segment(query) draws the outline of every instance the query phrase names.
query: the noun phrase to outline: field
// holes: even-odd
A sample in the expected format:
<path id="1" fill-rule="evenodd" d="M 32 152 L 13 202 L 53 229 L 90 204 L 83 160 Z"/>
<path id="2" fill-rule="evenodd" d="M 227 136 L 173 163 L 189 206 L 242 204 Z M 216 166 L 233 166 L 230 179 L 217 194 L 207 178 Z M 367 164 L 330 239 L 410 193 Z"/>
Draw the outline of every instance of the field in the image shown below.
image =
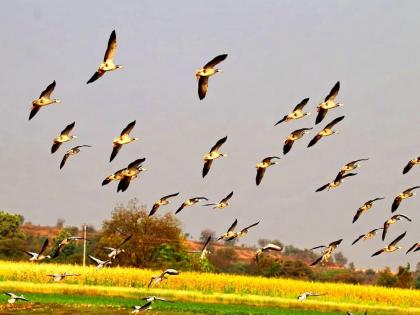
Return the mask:
<path id="1" fill-rule="evenodd" d="M 112 306 L 114 315 L 121 308 L 122 313 L 127 313 L 127 308 L 135 304 L 139 304 L 139 298 L 148 295 L 158 295 L 176 301 L 176 303 L 154 303 L 155 311 L 176 312 L 202 314 L 291 314 L 342 314 L 349 310 L 357 314 L 368 310 L 369 314 L 420 314 L 420 290 L 391 289 L 379 287 L 328 283 L 319 283 L 285 279 L 272 279 L 257 277 L 185 272 L 164 282 L 157 288 L 146 289 L 150 277 L 160 271 L 144 270 L 133 268 L 109 268 L 96 271 L 95 267 L 84 267 L 73 265 L 41 264 L 4 262 L 0 263 L 0 290 L 26 294 L 39 307 L 47 302 L 52 309 L 56 304 L 64 311 L 61 304 L 71 308 L 80 305 L 95 307 Z M 47 274 L 64 272 L 81 273 L 81 277 L 71 277 L 60 283 L 53 283 Z M 295 299 L 303 291 L 313 291 L 327 295 L 300 302 Z M 2 305 L 3 309 L 5 313 L 8 306 Z M 16 307 L 25 307 L 23 303 Z M 1 302 L 7 301 L 6 296 Z"/>

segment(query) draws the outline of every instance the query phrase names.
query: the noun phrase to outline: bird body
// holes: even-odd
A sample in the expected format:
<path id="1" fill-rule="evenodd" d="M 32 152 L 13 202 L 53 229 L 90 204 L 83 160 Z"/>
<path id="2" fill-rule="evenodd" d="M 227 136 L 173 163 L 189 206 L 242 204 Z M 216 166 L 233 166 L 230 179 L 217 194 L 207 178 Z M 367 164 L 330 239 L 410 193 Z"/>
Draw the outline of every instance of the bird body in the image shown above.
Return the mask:
<path id="1" fill-rule="evenodd" d="M 126 126 L 118 137 L 114 138 L 113 143 L 113 149 L 110 158 L 110 162 L 114 159 L 123 145 L 130 143 L 134 141 L 139 140 L 139 138 L 131 137 L 130 134 L 136 123 L 136 121 L 134 120 Z"/>
<path id="2" fill-rule="evenodd" d="M 412 221 L 410 218 L 402 214 L 396 214 L 398 215 L 393 215 L 391 218 L 384 222 L 382 237 L 383 242 L 385 239 L 385 237 L 390 226 L 390 225 L 394 224 L 403 218 L 410 222 Z"/>
<path id="3" fill-rule="evenodd" d="M 236 218 L 235 220 L 231 226 L 229 227 L 228 231 L 218 238 L 217 240 L 221 240 L 230 241 L 239 237 L 245 236 L 249 231 L 249 229 L 259 224 L 259 221 L 249 226 L 242 229 L 241 231 L 237 232 L 234 231 L 236 227 L 238 222 Z"/>
<path id="4" fill-rule="evenodd" d="M 321 138 L 332 135 L 338 133 L 338 132 L 332 129 L 337 123 L 344 119 L 345 116 L 340 116 L 332 121 L 328 124 L 309 142 L 308 147 L 310 147 L 316 144 Z"/>
<path id="5" fill-rule="evenodd" d="M 387 246 L 378 251 L 371 255 L 373 256 L 370 257 L 376 256 L 380 254 L 385 252 L 388 253 L 393 252 L 403 247 L 397 246 L 397 244 L 401 239 L 405 237 L 406 233 L 407 232 L 405 232 L 400 235 L 393 241 Z"/>
<path id="6" fill-rule="evenodd" d="M 312 292 L 305 292 L 301 294 L 296 298 L 300 301 L 305 301 L 308 297 L 313 296 L 322 296 L 327 294 L 320 294 Z"/>
<path id="7" fill-rule="evenodd" d="M 192 206 L 193 205 L 201 201 L 202 200 L 209 200 L 205 197 L 196 197 L 188 199 L 182 203 L 180 207 L 179 207 L 175 213 L 176 214 L 180 212 L 180 211 L 186 207 Z"/>
<path id="8" fill-rule="evenodd" d="M 341 168 L 341 171 L 348 172 L 353 171 L 355 169 L 360 167 L 361 166 L 358 162 L 362 161 L 366 161 L 370 159 L 366 158 L 363 158 L 365 159 L 359 159 L 348 163 Z"/>
<path id="9" fill-rule="evenodd" d="M 125 243 L 131 239 L 133 235 L 129 235 L 121 242 L 120 243 L 116 248 L 110 247 L 106 247 L 104 248 L 110 251 L 108 255 L 108 256 L 111 260 L 111 261 L 115 259 L 118 255 L 125 252 L 125 250 L 120 248 L 125 244 Z"/>
<path id="10" fill-rule="evenodd" d="M 414 192 L 412 192 L 412 190 L 420 188 L 420 186 L 415 186 L 405 190 L 396 196 L 393 202 L 391 209 L 392 212 L 395 212 L 398 208 L 402 200 L 409 198 L 416 195 L 416 193 Z"/>
<path id="11" fill-rule="evenodd" d="M 282 251 L 282 247 L 278 246 L 279 245 L 272 244 L 270 243 L 261 248 L 259 248 L 256 252 L 255 256 L 257 263 L 259 262 L 259 258 L 264 252 L 269 251 Z"/>
<path id="12" fill-rule="evenodd" d="M 179 191 L 178 193 L 168 195 L 161 198 L 155 202 L 150 212 L 149 211 L 149 216 L 152 216 L 158 210 L 160 206 L 163 206 L 169 204 L 170 202 L 168 199 L 179 195 Z"/>
<path id="13" fill-rule="evenodd" d="M 30 300 L 27 299 L 22 295 L 19 296 L 11 292 L 6 292 L 4 293 L 10 297 L 8 300 L 8 303 L 11 304 L 15 303 L 17 300 L 28 301 Z"/>
<path id="14" fill-rule="evenodd" d="M 329 260 L 330 259 L 333 252 L 341 243 L 343 239 L 339 239 L 339 240 L 332 242 L 329 245 L 325 246 L 326 245 L 317 246 L 310 249 L 312 250 L 320 248 L 324 248 L 324 250 L 322 252 L 322 256 L 321 256 L 310 265 L 313 266 L 319 263 L 322 265 L 325 265 Z"/>
<path id="15" fill-rule="evenodd" d="M 333 181 L 322 186 L 315 191 L 318 192 L 322 191 L 326 189 L 329 191 L 332 188 L 336 188 L 342 184 L 345 180 L 346 177 L 349 177 L 357 175 L 357 173 L 346 173 L 342 171 L 341 170 Z"/>
<path id="16" fill-rule="evenodd" d="M 258 163 L 256 166 L 257 171 L 256 180 L 256 185 L 258 186 L 261 182 L 264 176 L 265 172 L 267 168 L 273 165 L 278 164 L 278 162 L 271 161 L 274 159 L 280 159 L 280 157 L 274 156 L 271 157 L 267 157 L 262 160 L 262 162 Z"/>
<path id="17" fill-rule="evenodd" d="M 70 156 L 73 156 L 79 153 L 80 153 L 80 148 L 85 147 L 92 147 L 89 145 L 79 145 L 81 146 L 76 146 L 68 150 L 63 157 L 63 158 L 60 164 L 60 169 L 63 168 L 67 160 Z"/>
<path id="18" fill-rule="evenodd" d="M 210 204 L 206 204 L 203 206 L 213 206 L 213 209 L 223 209 L 229 206 L 230 205 L 229 202 L 228 202 L 233 195 L 233 191 L 230 193 L 218 203 L 216 204 L 212 203 Z"/>
<path id="19" fill-rule="evenodd" d="M 221 153 L 219 151 L 220 147 L 226 142 L 227 138 L 227 136 L 223 138 L 218 140 L 217 142 L 211 149 L 203 158 L 204 162 L 204 164 L 202 172 L 202 177 L 204 178 L 208 173 L 211 167 L 213 160 L 218 159 L 218 158 L 227 156 L 227 154 Z"/>
<path id="20" fill-rule="evenodd" d="M 356 222 L 359 217 L 365 212 L 372 208 L 373 205 L 375 201 L 381 200 L 385 199 L 382 197 L 381 198 L 377 198 L 370 200 L 366 202 L 360 207 L 358 209 L 356 213 L 356 214 L 353 219 L 353 223 Z"/>
<path id="21" fill-rule="evenodd" d="M 66 126 L 66 128 L 62 131 L 60 135 L 56 137 L 53 141 L 53 146 L 52 144 L 51 152 L 52 154 L 56 152 L 61 145 L 63 143 L 72 140 L 73 138 L 77 138 L 77 136 L 71 135 L 70 134 L 75 125 L 75 122 L 72 123 Z"/>
<path id="22" fill-rule="evenodd" d="M 323 120 L 327 113 L 329 109 L 332 109 L 343 105 L 343 104 L 336 102 L 335 99 L 338 94 L 340 87 L 340 82 L 338 81 L 334 86 L 330 92 L 326 97 L 324 101 L 320 103 L 317 107 L 318 115 L 317 115 L 315 124 L 319 123 Z"/>
<path id="23" fill-rule="evenodd" d="M 373 238 L 377 233 L 377 231 L 384 229 L 382 228 L 378 228 L 370 231 L 365 234 L 360 235 L 356 240 L 352 242 L 352 245 L 356 244 L 359 240 L 363 239 L 365 241 Z"/>
<path id="24" fill-rule="evenodd" d="M 49 274 L 46 276 L 52 277 L 55 282 L 58 282 L 66 278 L 66 277 L 73 276 L 80 276 L 80 274 L 70 274 L 65 272 L 61 274 Z"/>
<path id="25" fill-rule="evenodd" d="M 288 136 L 284 142 L 283 151 L 284 154 L 287 154 L 290 150 L 292 147 L 294 143 L 294 141 L 301 139 L 305 134 L 309 133 L 309 130 L 311 130 L 314 128 L 301 128 L 303 129 L 298 129 L 294 131 Z"/>
<path id="26" fill-rule="evenodd" d="M 110 259 L 104 261 L 94 257 L 90 255 L 87 256 L 92 260 L 92 261 L 96 263 L 96 270 L 97 270 L 112 264 L 112 260 Z"/>
<path id="27" fill-rule="evenodd" d="M 303 107 L 308 103 L 309 99 L 310 98 L 304 98 L 300 103 L 296 105 L 292 112 L 286 115 L 279 121 L 275 124 L 275 126 L 283 122 L 287 122 L 293 120 L 299 119 L 311 114 L 309 112 L 305 112 L 303 111 Z"/>
<path id="28" fill-rule="evenodd" d="M 167 269 L 159 275 L 157 276 L 152 276 L 148 286 L 149 289 L 152 285 L 156 285 L 162 281 L 167 279 L 168 278 L 167 275 L 179 275 L 180 273 L 180 272 L 174 269 Z"/>
<path id="29" fill-rule="evenodd" d="M 71 236 L 71 237 L 64 238 L 59 244 L 56 250 L 52 256 L 53 259 L 59 256 L 64 247 L 65 246 L 69 244 L 73 241 L 84 240 L 88 240 L 82 237 L 75 236 Z"/>
<path id="30" fill-rule="evenodd" d="M 221 55 L 217 56 L 210 61 L 203 67 L 197 70 L 195 75 L 197 80 L 198 80 L 198 91 L 199 99 L 201 100 L 205 98 L 208 88 L 208 80 L 210 76 L 212 76 L 218 72 L 222 72 L 223 71 L 214 67 L 225 59 L 229 55 L 225 54 Z"/>
<path id="31" fill-rule="evenodd" d="M 416 157 L 418 158 L 415 158 L 409 161 L 405 167 L 404 168 L 402 173 L 405 174 L 409 172 L 415 165 L 419 165 L 420 163 L 420 157 Z"/>
<path id="32" fill-rule="evenodd" d="M 32 105 L 29 117 L 30 121 L 42 107 L 56 103 L 60 103 L 61 102 L 59 99 L 55 99 L 51 98 L 51 94 L 54 90 L 56 85 L 56 81 L 53 81 L 40 95 L 40 97 L 32 101 Z"/>
<path id="33" fill-rule="evenodd" d="M 32 257 L 29 260 L 29 261 L 34 262 L 38 262 L 46 259 L 50 259 L 52 257 L 49 255 L 43 255 L 43 254 L 47 247 L 49 242 L 48 241 L 48 237 L 44 242 L 39 252 L 38 253 L 34 252 L 27 251 L 23 251 L 23 252 Z"/>

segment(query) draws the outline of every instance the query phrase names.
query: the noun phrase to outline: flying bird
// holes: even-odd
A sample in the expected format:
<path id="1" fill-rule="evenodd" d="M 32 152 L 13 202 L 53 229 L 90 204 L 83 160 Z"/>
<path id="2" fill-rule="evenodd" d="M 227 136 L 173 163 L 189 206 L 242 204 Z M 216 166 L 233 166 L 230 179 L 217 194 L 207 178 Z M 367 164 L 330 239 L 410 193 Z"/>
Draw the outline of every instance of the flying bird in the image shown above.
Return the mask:
<path id="1" fill-rule="evenodd" d="M 311 130 L 314 128 L 301 128 L 303 129 L 298 129 L 292 132 L 287 138 L 284 142 L 283 151 L 284 154 L 287 154 L 291 149 L 295 141 L 302 138 L 305 134 L 309 133 L 309 130 Z"/>
<path id="2" fill-rule="evenodd" d="M 236 238 L 244 236 L 249 232 L 249 229 L 259 224 L 259 221 L 251 225 L 244 228 L 239 232 L 236 232 L 234 231 L 237 225 L 237 219 L 235 219 L 234 223 L 229 227 L 228 231 L 217 239 L 217 241 L 221 240 L 230 241 Z"/>
<path id="3" fill-rule="evenodd" d="M 210 252 L 210 251 L 207 250 L 207 248 L 209 245 L 211 241 L 212 237 L 210 236 L 209 235 L 201 250 L 199 251 L 191 251 L 191 253 L 200 253 L 200 260 L 201 260 L 205 259 Z"/>
<path id="4" fill-rule="evenodd" d="M 179 213 L 180 211 L 186 207 L 191 206 L 201 201 L 201 200 L 205 200 L 207 201 L 209 200 L 205 197 L 196 197 L 188 199 L 182 203 L 180 207 L 176 210 L 175 214 Z"/>
<path id="5" fill-rule="evenodd" d="M 357 175 L 357 173 L 345 173 L 344 171 L 340 171 L 337 175 L 335 179 L 331 182 L 324 185 L 317 189 L 316 192 L 318 192 L 322 191 L 326 189 L 329 191 L 331 188 L 335 188 L 339 186 L 343 183 L 345 178 Z"/>
<path id="6" fill-rule="evenodd" d="M 122 178 L 121 178 L 117 188 L 117 192 L 121 191 L 124 192 L 129 187 L 131 180 L 137 178 L 140 173 L 147 170 L 142 165 L 142 164 L 146 159 L 147 158 L 142 158 L 134 161 L 128 165 L 126 169 L 123 170 L 121 174 Z"/>
<path id="7" fill-rule="evenodd" d="M 90 258 L 94 263 L 95 261 L 96 266 L 96 270 L 97 270 L 112 264 L 112 260 L 110 259 L 104 261 L 94 257 L 90 255 L 87 256 Z"/>
<path id="8" fill-rule="evenodd" d="M 175 301 L 167 300 L 167 299 L 156 296 L 147 296 L 149 297 L 145 297 L 140 300 L 144 300 L 148 302 L 160 301 L 167 302 L 171 302 L 171 303 Z"/>
<path id="9" fill-rule="evenodd" d="M 125 252 L 125 250 L 120 248 L 125 244 L 125 243 L 131 239 L 133 235 L 128 235 L 116 248 L 110 247 L 105 247 L 106 250 L 110 251 L 108 255 L 108 256 L 111 261 L 115 259 L 118 255 Z"/>
<path id="10" fill-rule="evenodd" d="M 102 185 L 102 186 L 106 185 L 112 181 L 118 181 L 122 179 L 123 177 L 123 173 L 126 169 L 127 168 L 122 168 L 124 169 L 119 170 L 116 172 L 108 176 L 103 180 Z"/>
<path id="11" fill-rule="evenodd" d="M 341 171 L 348 172 L 352 171 L 361 166 L 358 162 L 370 160 L 367 158 L 362 158 L 364 159 L 359 159 L 348 163 L 344 165 L 341 169 Z"/>
<path id="12" fill-rule="evenodd" d="M 340 87 L 340 82 L 338 81 L 334 86 L 330 92 L 326 97 L 324 101 L 317 106 L 318 115 L 317 115 L 315 124 L 317 124 L 321 122 L 327 114 L 328 110 L 337 107 L 341 106 L 344 104 L 335 102 L 335 99 L 338 94 Z"/>
<path id="13" fill-rule="evenodd" d="M 86 240 L 88 240 L 83 237 L 74 236 L 70 236 L 62 240 L 59 244 L 57 248 L 52 256 L 53 259 L 59 256 L 59 255 L 62 251 L 64 247 L 72 242 L 73 241 Z"/>
<path id="14" fill-rule="evenodd" d="M 208 173 L 214 160 L 218 158 L 227 156 L 227 154 L 220 153 L 219 151 L 220 147 L 224 144 L 227 139 L 227 136 L 217 141 L 217 143 L 211 148 L 210 152 L 205 155 L 203 159 L 204 159 L 204 164 L 202 172 L 202 177 L 204 178 Z"/>
<path id="15" fill-rule="evenodd" d="M 390 226 L 390 225 L 395 224 L 395 223 L 403 218 L 410 222 L 412 221 L 410 218 L 405 215 L 401 214 L 395 214 L 397 215 L 393 215 L 391 218 L 384 222 L 383 229 L 382 237 L 382 241 L 386 240 L 385 239 L 385 237 Z"/>
<path id="16" fill-rule="evenodd" d="M 338 132 L 331 129 L 339 122 L 344 119 L 345 116 L 341 116 L 339 117 L 334 119 L 333 121 L 326 125 L 324 129 L 322 130 L 309 142 L 308 147 L 310 147 L 316 144 L 321 138 L 332 135 L 338 133 Z"/>
<path id="17" fill-rule="evenodd" d="M 413 167 L 414 166 L 420 164 L 420 157 L 417 157 L 417 158 L 410 160 L 404 168 L 402 173 L 405 174 L 409 172 Z"/>
<path id="18" fill-rule="evenodd" d="M 419 251 L 420 249 L 420 242 L 415 243 L 412 247 L 411 247 L 407 250 L 406 254 L 407 254 L 412 251 L 415 252 Z"/>
<path id="19" fill-rule="evenodd" d="M 396 196 L 393 202 L 391 210 L 394 212 L 397 210 L 402 200 L 403 200 L 416 195 L 417 194 L 411 191 L 420 188 L 420 186 L 414 186 L 414 187 L 404 190 L 404 191 Z"/>
<path id="20" fill-rule="evenodd" d="M 61 170 L 64 166 L 66 162 L 69 157 L 77 154 L 80 153 L 80 148 L 85 147 L 92 147 L 89 145 L 78 145 L 80 146 L 76 146 L 68 150 L 63 157 L 63 158 L 60 164 L 60 168 Z"/>
<path id="21" fill-rule="evenodd" d="M 317 246 L 310 249 L 311 250 L 319 249 L 320 248 L 324 248 L 324 250 L 322 252 L 322 256 L 321 256 L 310 265 L 313 266 L 319 263 L 322 265 L 326 264 L 329 260 L 333 252 L 341 243 L 343 239 L 339 239 L 339 240 L 332 242 L 328 245 L 327 246 L 325 245 Z"/>
<path id="22" fill-rule="evenodd" d="M 280 159 L 280 157 L 274 156 L 270 157 L 267 157 L 262 160 L 262 162 L 258 163 L 256 166 L 257 171 L 256 180 L 256 185 L 258 186 L 261 182 L 264 176 L 265 172 L 267 168 L 273 165 L 278 164 L 278 162 L 273 162 L 272 159 Z"/>
<path id="23" fill-rule="evenodd" d="M 28 261 L 35 262 L 41 261 L 46 259 L 50 259 L 52 257 L 49 255 L 46 256 L 42 254 L 46 249 L 48 245 L 48 237 L 44 242 L 39 252 L 38 253 L 34 252 L 25 251 L 25 249 L 23 252 L 32 257 Z"/>
<path id="24" fill-rule="evenodd" d="M 370 231 L 365 234 L 360 235 L 357 239 L 352 242 L 352 245 L 356 244 L 358 241 L 362 239 L 365 240 L 371 239 L 376 235 L 377 231 L 382 230 L 384 229 L 382 228 L 377 228 Z"/>
<path id="25" fill-rule="evenodd" d="M 396 246 L 399 241 L 401 241 L 401 239 L 405 237 L 406 233 L 407 232 L 405 232 L 400 235 L 393 241 L 387 246 L 376 252 L 370 257 L 372 257 L 376 256 L 384 252 L 393 252 L 397 250 L 403 248 L 399 246 Z"/>
<path id="26" fill-rule="evenodd" d="M 125 127 L 122 131 L 119 137 L 116 137 L 113 141 L 113 149 L 110 158 L 110 162 L 114 159 L 123 145 L 130 143 L 134 141 L 139 140 L 139 138 L 131 138 L 130 133 L 134 127 L 136 123 L 135 119 Z"/>
<path id="27" fill-rule="evenodd" d="M 40 94 L 39 98 L 32 101 L 32 105 L 29 117 L 30 121 L 38 112 L 42 107 L 52 104 L 62 102 L 58 99 L 55 99 L 51 98 L 51 94 L 54 90 L 56 85 L 56 81 L 54 81 Z"/>
<path id="28" fill-rule="evenodd" d="M 156 285 L 162 281 L 167 279 L 168 278 L 167 275 L 179 275 L 180 273 L 180 272 L 174 269 L 167 269 L 159 275 L 157 276 L 152 276 L 148 286 L 149 289 L 152 285 Z"/>
<path id="29" fill-rule="evenodd" d="M 256 252 L 255 256 L 257 264 L 259 262 L 259 258 L 264 252 L 271 251 L 282 251 L 283 248 L 280 246 L 273 244 L 270 243 L 261 248 L 259 248 Z"/>
<path id="30" fill-rule="evenodd" d="M 152 309 L 152 306 L 151 306 L 153 302 L 151 301 L 141 306 L 137 306 L 137 305 L 132 307 L 133 309 L 134 310 L 130 313 L 133 314 L 138 314 L 140 312 L 144 312 Z"/>
<path id="31" fill-rule="evenodd" d="M 303 112 L 303 110 L 304 106 L 308 103 L 309 99 L 310 98 L 304 98 L 300 103 L 296 105 L 292 112 L 286 115 L 273 126 L 275 126 L 283 122 L 287 122 L 293 120 L 302 118 L 306 116 L 311 114 L 308 112 Z"/>
<path id="32" fill-rule="evenodd" d="M 156 201 L 153 206 L 149 214 L 149 217 L 156 213 L 160 206 L 166 205 L 170 203 L 168 199 L 179 195 L 179 191 L 178 193 L 171 194 L 163 197 Z"/>
<path id="33" fill-rule="evenodd" d="M 296 298 L 300 301 L 305 301 L 308 297 L 313 296 L 322 296 L 326 295 L 326 293 L 322 294 L 320 294 L 313 292 L 305 292 L 301 294 Z"/>
<path id="34" fill-rule="evenodd" d="M 8 298 L 8 303 L 11 304 L 15 303 L 17 300 L 28 301 L 29 303 L 29 300 L 27 299 L 22 295 L 19 296 L 11 292 L 5 292 L 4 294 L 9 296 L 10 298 L 9 300 Z"/>
<path id="35" fill-rule="evenodd" d="M 353 219 L 353 223 L 355 223 L 362 214 L 372 208 L 373 204 L 377 201 L 379 200 L 383 200 L 385 198 L 381 197 L 379 198 L 375 198 L 370 200 L 366 202 L 360 207 L 358 209 L 356 213 L 356 214 Z"/>
<path id="36" fill-rule="evenodd" d="M 196 78 L 198 81 L 198 91 L 199 99 L 201 100 L 205 98 L 208 88 L 208 78 L 218 72 L 223 72 L 221 71 L 223 70 L 214 68 L 216 65 L 225 60 L 228 55 L 227 54 L 223 54 L 216 57 L 209 62 L 202 68 L 197 70 L 196 73 Z"/>
<path id="37" fill-rule="evenodd" d="M 75 276 L 80 276 L 80 274 L 74 274 L 63 272 L 65 273 L 57 274 L 48 274 L 47 276 L 51 277 L 56 282 L 58 282 L 65 279 L 66 277 Z"/>
<path id="38" fill-rule="evenodd" d="M 111 71 L 122 68 L 124 67 L 120 65 L 115 65 L 113 59 L 115 55 L 117 47 L 116 33 L 114 29 L 110 36 L 108 43 L 107 49 L 104 56 L 103 60 L 100 65 L 98 69 L 93 75 L 87 82 L 87 84 L 91 83 L 95 81 L 104 75 L 104 73 L 108 71 Z"/>
<path id="39" fill-rule="evenodd" d="M 213 209 L 217 209 L 215 208 L 221 209 L 225 208 L 230 205 L 228 201 L 230 200 L 233 195 L 234 192 L 233 191 L 230 193 L 218 203 L 217 204 L 213 203 L 209 203 L 202 206 L 213 206 Z"/>
<path id="40" fill-rule="evenodd" d="M 77 138 L 77 136 L 71 135 L 69 135 L 75 125 L 75 122 L 72 123 L 66 126 L 66 128 L 62 131 L 60 135 L 56 137 L 53 141 L 53 146 L 52 144 L 51 152 L 52 154 L 56 152 L 61 145 L 63 143 L 69 141 L 74 138 Z"/>

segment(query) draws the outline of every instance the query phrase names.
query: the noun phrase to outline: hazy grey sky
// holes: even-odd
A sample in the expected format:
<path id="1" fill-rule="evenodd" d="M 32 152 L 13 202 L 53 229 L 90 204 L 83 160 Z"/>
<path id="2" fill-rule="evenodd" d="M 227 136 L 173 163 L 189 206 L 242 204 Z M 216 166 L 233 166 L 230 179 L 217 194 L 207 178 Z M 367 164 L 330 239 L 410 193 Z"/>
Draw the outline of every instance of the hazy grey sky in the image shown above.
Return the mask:
<path id="1" fill-rule="evenodd" d="M 405 250 L 371 259 L 370 254 L 385 245 L 380 238 L 353 246 L 349 245 L 357 236 L 383 224 L 391 215 L 390 207 L 394 196 L 404 189 L 420 184 L 420 167 L 403 176 L 401 172 L 406 162 L 420 154 L 419 140 L 418 87 L 420 80 L 420 21 L 418 17 L 420 3 L 413 1 L 154 1 L 10 1 L 3 3 L 0 15 L 0 37 L 2 41 L 0 140 L 1 154 L 0 206 L 3 210 L 20 213 L 35 224 L 54 224 L 58 218 L 64 218 L 68 224 L 99 223 L 109 217 L 114 206 L 135 197 L 149 206 L 162 195 L 180 191 L 180 196 L 159 212 L 174 211 L 185 198 L 203 195 L 216 202 L 233 190 L 232 207 L 219 211 L 199 206 L 184 209 L 178 216 L 187 232 L 197 236 L 202 229 L 210 228 L 221 234 L 238 217 L 239 228 L 259 220 L 260 224 L 242 240 L 253 245 L 260 238 L 273 238 L 303 248 L 308 248 L 344 237 L 340 250 L 359 267 L 395 266 L 419 261 L 418 254 L 405 255 L 406 249 L 419 239 L 420 196 L 403 202 L 398 212 L 414 218 L 412 223 L 400 222 L 390 228 L 386 244 L 407 229 L 407 236 L 402 242 Z M 311 97 L 307 109 L 312 112 L 338 79 L 342 83 L 338 100 L 344 103 L 344 107 L 330 111 L 324 121 L 295 145 L 279 164 L 269 169 L 260 187 L 255 187 L 255 164 L 268 155 L 281 155 L 284 138 L 294 129 L 314 126 L 314 116 L 276 127 L 272 125 L 305 97 Z M 101 187 L 102 179 L 138 157 L 146 157 L 146 172 L 123 193 L 116 194 L 116 183 Z M 110 33 L 115 28 L 119 45 L 115 60 L 126 68 L 106 75 L 92 85 L 85 85 L 102 59 Z M 225 71 L 210 79 L 208 96 L 199 102 L 194 72 L 198 68 L 220 53 L 229 53 L 228 58 L 219 66 Z M 359 175 L 350 179 L 337 190 L 315 193 L 315 189 L 332 179 L 345 162 L 366 157 L 370 158 L 358 171 Z M 54 96 L 63 102 L 43 109 L 29 123 L 28 118 L 31 102 L 53 80 L 58 81 Z M 113 139 L 134 118 L 138 121 L 132 133 L 142 140 L 124 147 L 112 163 L 108 163 Z M 208 176 L 201 179 L 202 157 L 216 141 L 226 135 L 228 139 L 221 151 L 230 155 L 215 162 Z M 311 137 L 339 114 L 347 116 L 337 127 L 339 135 L 324 139 L 311 149 L 305 148 Z M 52 139 L 71 121 L 76 121 L 74 133 L 79 139 L 63 145 L 55 155 L 50 154 Z M 66 150 L 77 144 L 92 144 L 59 171 L 59 163 Z M 386 196 L 355 223 L 351 223 L 356 209 L 370 198 Z"/>

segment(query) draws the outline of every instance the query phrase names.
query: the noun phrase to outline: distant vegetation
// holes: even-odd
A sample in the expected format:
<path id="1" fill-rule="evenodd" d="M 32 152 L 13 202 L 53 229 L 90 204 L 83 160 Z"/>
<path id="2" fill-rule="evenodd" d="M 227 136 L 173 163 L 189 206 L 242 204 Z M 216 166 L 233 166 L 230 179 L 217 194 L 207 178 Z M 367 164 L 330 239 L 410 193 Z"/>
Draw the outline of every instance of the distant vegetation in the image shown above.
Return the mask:
<path id="1" fill-rule="evenodd" d="M 285 247 L 281 255 L 262 255 L 258 265 L 252 256 L 255 248 L 248 249 L 249 257 L 245 259 L 237 254 L 241 248 L 232 245 L 218 246 L 210 245 L 210 253 L 207 259 L 201 261 L 198 254 L 189 253 L 190 249 L 186 234 L 181 229 L 181 225 L 177 218 L 171 214 L 148 216 L 145 207 L 138 204 L 137 200 L 131 200 L 126 206 L 120 205 L 115 208 L 110 219 L 104 221 L 100 230 L 88 227 L 87 253 L 102 259 L 106 258 L 104 247 L 116 245 L 126 236 L 132 234 L 133 238 L 124 245 L 126 252 L 119 256 L 113 265 L 147 268 L 174 268 L 186 271 L 200 271 L 288 278 L 327 282 L 339 282 L 357 284 L 369 284 L 389 287 L 412 288 L 420 288 L 420 262 L 413 271 L 409 266 L 400 266 L 397 273 L 392 273 L 388 267 L 378 272 L 371 270 L 360 271 L 356 269 L 353 263 L 347 264 L 347 259 L 340 251 L 335 254 L 334 261 L 325 267 L 309 267 L 309 263 L 318 256 L 310 250 L 302 250 L 290 245 L 284 246 L 280 240 L 259 239 L 258 246 L 263 246 L 269 243 L 274 243 Z M 82 231 L 76 227 L 66 227 L 63 220 L 59 219 L 56 227 L 46 227 L 41 232 L 29 224 L 23 224 L 24 217 L 0 211 L 0 260 L 27 260 L 28 256 L 22 253 L 22 249 L 36 251 L 39 247 L 48 235 L 51 242 L 47 251 L 53 252 L 63 238 L 73 235 L 81 235 Z M 81 243 L 69 243 L 57 258 L 51 261 L 57 263 L 74 263 L 81 264 L 83 255 L 83 247 Z M 212 230 L 206 229 L 201 234 L 201 241 L 210 236 L 215 236 Z"/>

